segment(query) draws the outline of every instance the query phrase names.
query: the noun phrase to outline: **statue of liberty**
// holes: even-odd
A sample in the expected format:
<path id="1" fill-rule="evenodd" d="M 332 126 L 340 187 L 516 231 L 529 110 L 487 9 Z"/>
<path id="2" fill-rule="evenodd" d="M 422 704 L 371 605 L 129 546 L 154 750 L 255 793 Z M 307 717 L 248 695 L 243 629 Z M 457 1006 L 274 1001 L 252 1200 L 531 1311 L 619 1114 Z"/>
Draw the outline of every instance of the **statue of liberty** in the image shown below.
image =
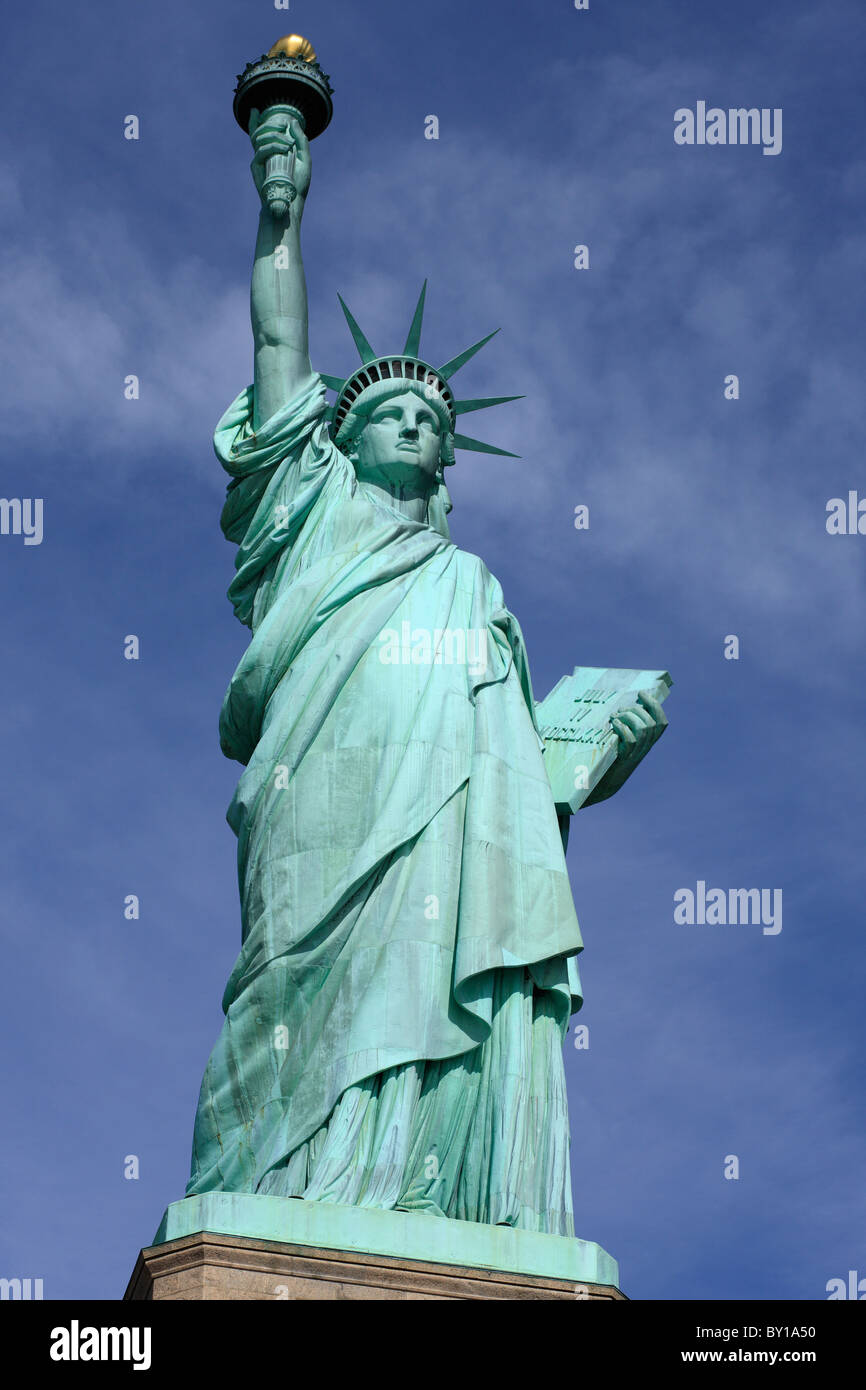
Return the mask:
<path id="1" fill-rule="evenodd" d="M 252 637 L 225 696 L 220 722 L 222 751 L 245 766 L 227 816 L 237 838 L 243 945 L 222 1000 L 226 1020 L 203 1077 L 187 1196 L 220 1190 L 400 1210 L 573 1236 L 568 1117 L 562 1048 L 569 1018 L 581 1003 L 577 959 L 582 943 L 565 863 L 563 834 L 544 758 L 521 629 L 482 560 L 451 542 L 444 471 L 460 448 L 505 452 L 456 432 L 457 415 L 510 399 L 455 401 L 449 379 L 488 339 L 437 368 L 419 357 L 424 289 L 401 352 L 378 356 L 343 304 L 362 366 L 346 381 L 311 369 L 300 229 L 311 173 L 310 143 L 298 119 L 272 112 L 252 118 L 253 174 L 262 202 L 251 289 L 255 384 L 240 393 L 215 428 L 215 450 L 231 479 L 220 525 L 238 552 L 229 598 Z M 667 723 L 656 699 L 648 693 L 617 717 L 617 766 L 590 800 L 611 794 Z M 295 192 L 289 219 L 273 217 L 262 190 L 268 158 L 292 155 Z"/>

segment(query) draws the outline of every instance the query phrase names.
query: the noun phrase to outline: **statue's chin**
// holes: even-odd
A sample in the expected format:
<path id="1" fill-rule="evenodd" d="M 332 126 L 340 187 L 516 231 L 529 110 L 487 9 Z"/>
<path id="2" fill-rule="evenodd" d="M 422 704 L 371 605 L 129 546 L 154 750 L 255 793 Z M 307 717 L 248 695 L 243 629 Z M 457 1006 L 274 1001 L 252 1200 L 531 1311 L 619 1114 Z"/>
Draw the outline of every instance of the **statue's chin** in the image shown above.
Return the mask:
<path id="1" fill-rule="evenodd" d="M 419 496 L 429 494 L 434 485 L 438 459 L 432 468 L 425 467 L 415 454 L 407 451 L 386 463 L 375 465 L 355 463 L 354 467 L 358 480 L 387 488 L 399 487 L 408 493 Z"/>

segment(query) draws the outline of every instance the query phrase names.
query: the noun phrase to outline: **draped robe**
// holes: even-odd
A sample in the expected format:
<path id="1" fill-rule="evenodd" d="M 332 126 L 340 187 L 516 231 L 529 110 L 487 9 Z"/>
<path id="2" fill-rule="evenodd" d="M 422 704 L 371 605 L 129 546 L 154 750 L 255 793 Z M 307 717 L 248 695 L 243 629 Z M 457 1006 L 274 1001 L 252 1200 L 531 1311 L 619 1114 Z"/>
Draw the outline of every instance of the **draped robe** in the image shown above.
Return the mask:
<path id="1" fill-rule="evenodd" d="M 230 482 L 220 525 L 238 550 L 229 598 L 253 636 L 226 693 L 220 719 L 221 749 L 245 766 L 226 817 L 237 836 L 243 944 L 224 994 L 225 1024 L 206 1069 L 197 1112 L 188 1195 L 220 1189 L 406 1209 L 573 1234 L 562 1045 L 569 1016 L 581 1003 L 576 957 L 582 947 L 553 799 L 542 758 L 523 639 L 497 582 L 479 558 L 458 548 L 431 524 L 414 522 L 364 487 L 328 433 L 324 384 L 319 376 L 253 433 L 253 388 L 239 394 L 217 425 L 213 443 Z M 415 646 L 415 634 L 437 632 L 484 634 L 486 662 L 471 663 Z"/>

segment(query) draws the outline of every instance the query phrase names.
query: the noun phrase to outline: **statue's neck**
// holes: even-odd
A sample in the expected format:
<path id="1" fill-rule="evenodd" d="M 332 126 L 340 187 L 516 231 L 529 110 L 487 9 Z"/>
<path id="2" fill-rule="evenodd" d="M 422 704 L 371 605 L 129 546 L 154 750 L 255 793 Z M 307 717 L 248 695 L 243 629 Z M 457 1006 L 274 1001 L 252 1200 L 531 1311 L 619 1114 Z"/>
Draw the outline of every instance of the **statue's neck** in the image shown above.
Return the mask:
<path id="1" fill-rule="evenodd" d="M 398 483 L 381 482 L 364 478 L 363 485 L 366 490 L 379 498 L 392 508 L 400 512 L 411 521 L 423 524 L 428 524 L 428 505 L 431 494 L 431 489 L 418 490 Z"/>

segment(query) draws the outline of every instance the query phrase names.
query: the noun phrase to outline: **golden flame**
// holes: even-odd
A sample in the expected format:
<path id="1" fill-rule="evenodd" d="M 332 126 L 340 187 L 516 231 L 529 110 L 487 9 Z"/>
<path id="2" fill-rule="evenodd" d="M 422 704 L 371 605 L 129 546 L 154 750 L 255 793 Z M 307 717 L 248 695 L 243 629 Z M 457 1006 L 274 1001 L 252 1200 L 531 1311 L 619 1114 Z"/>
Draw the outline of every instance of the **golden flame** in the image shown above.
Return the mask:
<path id="1" fill-rule="evenodd" d="M 290 57 L 298 57 L 307 62 L 316 61 L 315 51 L 309 41 L 298 35 L 292 34 L 281 38 L 271 47 L 266 56 L 273 57 L 284 55 Z"/>

